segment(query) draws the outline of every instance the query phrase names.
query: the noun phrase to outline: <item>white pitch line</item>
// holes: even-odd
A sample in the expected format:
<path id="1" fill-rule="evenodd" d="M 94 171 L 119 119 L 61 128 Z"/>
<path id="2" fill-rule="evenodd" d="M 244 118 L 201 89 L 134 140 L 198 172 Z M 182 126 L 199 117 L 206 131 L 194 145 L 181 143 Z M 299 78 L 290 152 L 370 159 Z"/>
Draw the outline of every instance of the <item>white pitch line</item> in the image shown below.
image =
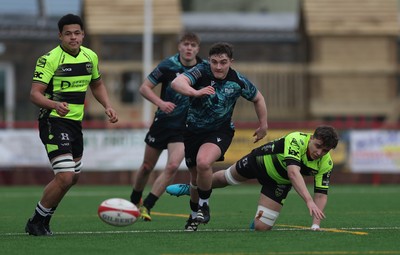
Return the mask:
<path id="1" fill-rule="evenodd" d="M 124 231 L 121 230 L 117 231 L 83 231 L 61 232 L 54 232 L 55 235 L 80 235 L 99 234 L 97 235 L 104 234 L 126 234 L 133 233 L 131 234 L 140 233 L 173 233 L 188 232 L 183 230 L 128 230 Z M 363 231 L 370 230 L 400 230 L 400 226 L 395 226 L 393 227 L 376 227 L 358 228 L 354 227 L 350 228 L 335 228 L 341 230 L 365 230 Z M 253 232 L 253 230 L 247 229 L 200 229 L 196 232 Z M 303 228 L 305 229 L 295 228 L 275 228 L 271 231 L 310 231 L 309 229 Z M 27 233 L 0 233 L 0 236 L 18 236 L 27 235 Z"/>

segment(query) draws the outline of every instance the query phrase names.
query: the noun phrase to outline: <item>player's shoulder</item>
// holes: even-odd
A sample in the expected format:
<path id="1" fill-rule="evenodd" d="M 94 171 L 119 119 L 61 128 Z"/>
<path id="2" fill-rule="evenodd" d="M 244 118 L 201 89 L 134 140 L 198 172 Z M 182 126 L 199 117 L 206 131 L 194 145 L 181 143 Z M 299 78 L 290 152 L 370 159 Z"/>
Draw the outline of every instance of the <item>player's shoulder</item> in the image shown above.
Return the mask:
<path id="1" fill-rule="evenodd" d="M 39 59 L 44 59 L 49 60 L 56 59 L 61 55 L 63 51 L 61 47 L 62 46 L 58 46 L 56 47 L 42 55 Z"/>
<path id="2" fill-rule="evenodd" d="M 324 155 L 324 156 L 320 158 L 320 164 L 319 164 L 321 169 L 325 169 L 325 172 L 329 171 L 333 169 L 333 160 L 329 151 L 328 153 Z"/>
<path id="3" fill-rule="evenodd" d="M 308 133 L 300 131 L 293 131 L 289 133 L 285 136 L 290 137 L 294 137 L 304 139 L 311 137 L 312 134 L 310 133 Z"/>
<path id="4" fill-rule="evenodd" d="M 299 147 L 307 147 L 308 142 L 309 138 L 310 140 L 311 134 L 302 132 L 300 131 L 294 131 L 290 133 L 288 133 L 285 137 L 285 141 L 289 142 L 292 146 L 294 144 L 298 146 Z"/>
<path id="5" fill-rule="evenodd" d="M 166 68 L 177 67 L 181 66 L 181 64 L 179 60 L 179 54 L 175 54 L 165 58 L 159 62 L 158 67 Z"/>
<path id="6" fill-rule="evenodd" d="M 91 49 L 87 47 L 83 46 L 80 47 L 80 48 L 83 53 L 93 56 L 97 57 L 96 51 L 95 53 L 92 49 Z"/>

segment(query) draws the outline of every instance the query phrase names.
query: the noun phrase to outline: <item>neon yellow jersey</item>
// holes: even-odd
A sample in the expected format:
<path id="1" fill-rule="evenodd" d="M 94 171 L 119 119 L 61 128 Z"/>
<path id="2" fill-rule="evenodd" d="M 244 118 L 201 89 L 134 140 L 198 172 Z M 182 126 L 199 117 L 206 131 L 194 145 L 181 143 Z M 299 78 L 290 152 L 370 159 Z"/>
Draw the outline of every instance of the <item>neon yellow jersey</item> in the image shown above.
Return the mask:
<path id="1" fill-rule="evenodd" d="M 316 160 L 309 159 L 307 155 L 307 147 L 312 134 L 310 134 L 299 132 L 294 132 L 273 141 L 262 146 L 264 152 L 267 152 L 261 157 L 266 168 L 267 174 L 279 184 L 291 184 L 287 174 L 287 164 L 293 164 L 298 165 L 301 169 L 301 174 L 305 176 L 314 176 L 314 191 L 325 193 L 328 190 L 330 175 L 333 168 L 333 162 L 329 153 Z"/>
<path id="2" fill-rule="evenodd" d="M 76 56 L 71 55 L 58 46 L 46 54 L 40 57 L 37 61 L 34 74 L 33 82 L 43 83 L 46 87 L 45 96 L 55 101 L 64 102 L 68 102 L 70 111 L 65 117 L 59 116 L 55 110 L 41 108 L 40 111 L 39 119 L 51 117 L 65 118 L 77 121 L 82 121 L 84 113 L 84 105 L 86 92 L 90 83 L 93 81 L 100 79 L 100 73 L 98 67 L 98 58 L 95 52 L 81 45 L 79 54 Z"/>

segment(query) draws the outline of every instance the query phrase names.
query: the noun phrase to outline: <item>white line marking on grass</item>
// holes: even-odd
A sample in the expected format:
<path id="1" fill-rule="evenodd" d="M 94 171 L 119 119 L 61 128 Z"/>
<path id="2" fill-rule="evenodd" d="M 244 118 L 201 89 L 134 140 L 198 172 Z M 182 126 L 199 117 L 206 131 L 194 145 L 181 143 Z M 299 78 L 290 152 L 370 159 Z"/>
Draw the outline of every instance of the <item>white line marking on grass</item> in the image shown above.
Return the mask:
<path id="1" fill-rule="evenodd" d="M 356 255 L 375 254 L 379 255 L 386 254 L 400 254 L 400 251 L 382 251 L 379 250 L 375 251 L 359 251 L 361 252 L 355 251 L 304 251 L 282 252 L 264 252 L 260 253 L 256 252 L 246 253 L 248 255 Z M 162 253 L 162 255 L 177 255 L 175 254 L 184 255 L 225 255 L 229 253 Z M 237 253 L 233 252 L 228 254 L 234 255 L 236 254 L 238 255 L 242 255 L 245 253 L 239 252 Z"/>
<path id="2" fill-rule="evenodd" d="M 105 234 L 126 234 L 133 233 L 131 234 L 142 233 L 183 233 L 183 232 L 187 233 L 187 231 L 180 229 L 176 229 L 164 230 L 158 229 L 160 230 L 129 230 L 99 231 L 82 231 L 60 232 L 54 232 L 55 235 L 74 235 L 76 234 L 81 235 L 100 234 L 98 235 Z M 325 230 L 333 230 L 327 232 L 353 233 L 349 230 L 361 230 L 365 231 L 372 230 L 400 230 L 400 226 L 398 227 L 378 227 L 356 228 L 346 228 L 324 229 Z M 306 227 L 286 225 L 279 225 L 271 231 L 312 231 Z M 200 229 L 196 232 L 254 232 L 253 230 L 247 229 Z M 28 235 L 27 233 L 0 233 L 0 236 L 15 236 Z"/>

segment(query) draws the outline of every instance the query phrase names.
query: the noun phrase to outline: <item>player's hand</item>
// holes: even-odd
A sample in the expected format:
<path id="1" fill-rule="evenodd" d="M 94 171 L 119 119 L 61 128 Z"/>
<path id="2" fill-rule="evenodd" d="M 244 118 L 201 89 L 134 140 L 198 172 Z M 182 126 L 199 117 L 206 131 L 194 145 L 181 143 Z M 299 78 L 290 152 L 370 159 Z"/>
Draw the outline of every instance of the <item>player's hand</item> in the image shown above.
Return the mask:
<path id="1" fill-rule="evenodd" d="M 109 121 L 110 123 L 114 123 L 118 122 L 118 117 L 116 111 L 112 108 L 106 108 L 105 111 L 106 115 L 109 117 Z"/>
<path id="2" fill-rule="evenodd" d="M 69 109 L 68 103 L 64 102 L 57 102 L 55 108 L 56 111 L 58 115 L 62 116 L 63 117 L 68 114 L 70 110 Z"/>
<path id="3" fill-rule="evenodd" d="M 203 96 L 215 94 L 215 88 L 211 86 L 208 86 L 201 89 L 197 90 L 196 89 L 196 93 L 195 97 L 201 97 Z"/>
<path id="4" fill-rule="evenodd" d="M 254 132 L 253 136 L 254 138 L 254 143 L 255 143 L 264 138 L 267 134 L 267 133 L 266 129 L 264 129 L 260 127 Z"/>
<path id="5" fill-rule="evenodd" d="M 176 105 L 174 103 L 170 102 L 168 102 L 164 101 L 162 104 L 161 106 L 160 104 L 160 110 L 164 112 L 165 113 L 169 114 L 170 113 L 175 109 Z"/>
<path id="6" fill-rule="evenodd" d="M 310 216 L 312 216 L 319 220 L 321 220 L 325 218 L 325 215 L 322 210 L 320 210 L 316 204 L 315 205 L 314 201 L 309 201 L 307 204 L 308 209 L 309 207 Z"/>
<path id="7" fill-rule="evenodd" d="M 317 224 L 313 224 L 310 228 L 311 230 L 316 231 L 321 231 L 320 226 Z"/>

